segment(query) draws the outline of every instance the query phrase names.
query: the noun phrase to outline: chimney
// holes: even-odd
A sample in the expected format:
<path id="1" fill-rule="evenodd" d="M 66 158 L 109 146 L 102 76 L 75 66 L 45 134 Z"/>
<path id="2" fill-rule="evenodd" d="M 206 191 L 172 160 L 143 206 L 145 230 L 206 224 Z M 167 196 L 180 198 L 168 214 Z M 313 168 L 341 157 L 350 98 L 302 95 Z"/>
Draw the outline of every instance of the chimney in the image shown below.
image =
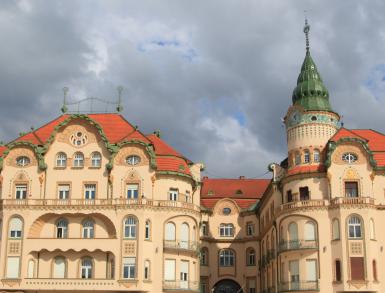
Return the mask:
<path id="1" fill-rule="evenodd" d="M 203 179 L 203 180 L 207 180 L 208 178 L 208 176 L 204 176 Z"/>
<path id="2" fill-rule="evenodd" d="M 239 176 L 240 181 L 241 180 L 245 179 L 245 176 Z"/>

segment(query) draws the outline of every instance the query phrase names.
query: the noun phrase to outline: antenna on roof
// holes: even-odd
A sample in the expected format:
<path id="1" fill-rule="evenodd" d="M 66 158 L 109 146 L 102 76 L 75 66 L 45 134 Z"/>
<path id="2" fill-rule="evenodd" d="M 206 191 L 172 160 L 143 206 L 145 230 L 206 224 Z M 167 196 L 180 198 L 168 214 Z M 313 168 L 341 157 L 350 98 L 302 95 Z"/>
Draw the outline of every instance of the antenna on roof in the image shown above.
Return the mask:
<path id="1" fill-rule="evenodd" d="M 63 105 L 61 109 L 62 113 L 66 113 L 68 111 L 67 104 L 67 100 L 66 102 L 67 96 L 69 89 L 68 87 L 63 87 Z"/>
<path id="2" fill-rule="evenodd" d="M 306 45 L 306 52 L 309 52 L 310 48 L 309 42 L 309 38 L 310 24 L 309 26 L 307 16 L 307 12 L 308 11 L 304 10 L 305 18 L 305 25 L 303 31 L 305 33 Z"/>
<path id="3" fill-rule="evenodd" d="M 121 104 L 121 96 L 124 88 L 122 86 L 118 86 L 117 88 L 118 94 L 118 104 L 116 108 L 117 112 L 122 112 L 123 108 L 123 106 Z"/>

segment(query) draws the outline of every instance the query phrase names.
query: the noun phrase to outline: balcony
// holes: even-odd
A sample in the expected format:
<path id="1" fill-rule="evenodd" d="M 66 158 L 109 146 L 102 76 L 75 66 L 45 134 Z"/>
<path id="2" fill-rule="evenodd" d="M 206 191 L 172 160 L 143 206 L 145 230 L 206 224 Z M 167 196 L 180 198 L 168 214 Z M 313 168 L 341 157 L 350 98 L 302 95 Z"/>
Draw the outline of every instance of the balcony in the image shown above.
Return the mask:
<path id="1" fill-rule="evenodd" d="M 294 240 L 290 241 L 284 241 L 280 242 L 279 247 L 279 253 L 286 252 L 286 251 L 303 250 L 314 250 L 318 249 L 318 242 L 314 240 L 308 241 L 310 240 Z"/>
<path id="2" fill-rule="evenodd" d="M 289 202 L 281 205 L 278 209 L 278 212 L 284 212 L 295 209 L 310 208 L 315 208 L 324 207 L 328 206 L 328 202 L 329 201 L 320 199 L 321 200 L 305 200 Z"/>
<path id="3" fill-rule="evenodd" d="M 46 206 L 53 207 L 64 208 L 83 207 L 85 206 L 91 208 L 98 207 L 110 207 L 115 208 L 116 206 L 123 207 L 141 206 L 144 207 L 168 207 L 180 209 L 186 209 L 195 211 L 200 212 L 200 207 L 192 203 L 185 202 L 179 201 L 159 200 L 141 199 L 130 199 L 114 198 L 112 199 L 50 199 L 7 199 L 1 200 L 0 204 L 4 207 L 26 207 L 30 208 Z"/>
<path id="4" fill-rule="evenodd" d="M 175 281 L 163 281 L 163 290 L 166 291 L 172 291 L 176 292 L 180 291 L 187 292 L 199 292 L 199 282 L 183 281 L 177 280 Z"/>
<path id="5" fill-rule="evenodd" d="M 331 205 L 335 206 L 336 205 L 373 205 L 376 203 L 375 202 L 374 198 L 368 197 L 338 197 L 331 199 Z"/>
<path id="6" fill-rule="evenodd" d="M 194 241 L 190 241 L 172 240 L 164 240 L 164 250 L 172 250 L 185 251 L 199 253 L 199 246 L 198 242 Z"/>
<path id="7" fill-rule="evenodd" d="M 278 292 L 291 292 L 296 291 L 294 292 L 303 291 L 308 292 L 319 291 L 319 286 L 318 281 L 299 281 L 297 282 L 290 282 L 282 283 L 278 285 Z"/>
<path id="8" fill-rule="evenodd" d="M 269 249 L 267 252 L 267 261 L 268 263 L 275 259 L 276 258 L 276 254 L 275 249 Z"/>

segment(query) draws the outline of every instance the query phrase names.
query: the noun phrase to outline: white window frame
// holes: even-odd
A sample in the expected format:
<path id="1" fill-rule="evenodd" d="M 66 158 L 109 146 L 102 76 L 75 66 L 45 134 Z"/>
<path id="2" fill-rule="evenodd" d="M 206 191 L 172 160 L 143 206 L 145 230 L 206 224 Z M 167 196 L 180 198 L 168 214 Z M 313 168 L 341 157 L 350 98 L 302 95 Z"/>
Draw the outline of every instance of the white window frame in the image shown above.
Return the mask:
<path id="1" fill-rule="evenodd" d="M 58 184 L 58 199 L 61 200 L 65 200 L 69 199 L 70 195 L 70 184 Z"/>
<path id="2" fill-rule="evenodd" d="M 28 198 L 27 197 L 28 188 L 28 184 L 26 183 L 15 184 L 15 198 L 19 200 L 24 199 Z"/>
<path id="3" fill-rule="evenodd" d="M 91 166 L 95 168 L 97 168 L 101 167 L 102 157 L 100 153 L 98 152 L 93 152 L 91 156 Z"/>
<path id="4" fill-rule="evenodd" d="M 219 256 L 219 266 L 222 267 L 233 267 L 235 264 L 235 255 L 233 251 L 229 249 L 224 249 L 220 251 Z"/>
<path id="5" fill-rule="evenodd" d="M 68 238 L 68 220 L 64 218 L 61 218 L 57 221 L 56 226 L 56 238 L 59 239 L 64 239 Z"/>
<path id="6" fill-rule="evenodd" d="M 56 167 L 61 168 L 65 168 L 67 165 L 67 155 L 63 152 L 61 152 L 56 155 Z"/>
<path id="7" fill-rule="evenodd" d="M 136 239 L 137 229 L 137 220 L 135 217 L 131 216 L 128 217 L 124 219 L 124 238 L 129 239 Z"/>
<path id="8" fill-rule="evenodd" d="M 178 201 L 179 193 L 178 189 L 170 189 L 168 194 L 169 196 L 169 200 L 172 201 Z"/>
<path id="9" fill-rule="evenodd" d="M 126 184 L 126 195 L 127 199 L 138 199 L 139 195 L 139 184 L 137 183 L 130 183 Z"/>
<path id="10" fill-rule="evenodd" d="M 95 223 L 91 220 L 84 220 L 82 224 L 82 237 L 85 239 L 91 239 L 95 237 Z"/>
<path id="11" fill-rule="evenodd" d="M 123 279 L 135 279 L 136 277 L 136 258 L 134 257 L 124 257 L 123 260 L 123 267 L 122 271 L 123 275 Z"/>
<path id="12" fill-rule="evenodd" d="M 76 152 L 78 153 L 75 153 L 73 163 L 73 167 L 78 168 L 83 168 L 84 166 L 84 154 L 80 152 Z"/>
<path id="13" fill-rule="evenodd" d="M 84 199 L 87 200 L 94 200 L 96 197 L 96 184 L 92 183 L 88 183 L 84 185 Z"/>
<path id="14" fill-rule="evenodd" d="M 219 229 L 219 233 L 220 237 L 233 237 L 234 235 L 234 225 L 230 223 L 221 223 Z"/>

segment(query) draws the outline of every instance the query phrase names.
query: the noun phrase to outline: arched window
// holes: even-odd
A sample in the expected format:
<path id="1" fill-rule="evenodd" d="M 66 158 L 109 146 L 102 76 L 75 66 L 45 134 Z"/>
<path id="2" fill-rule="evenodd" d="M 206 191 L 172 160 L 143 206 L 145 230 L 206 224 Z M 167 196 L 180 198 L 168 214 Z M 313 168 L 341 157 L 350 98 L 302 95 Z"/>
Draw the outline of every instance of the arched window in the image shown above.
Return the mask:
<path id="1" fill-rule="evenodd" d="M 85 220 L 82 225 L 82 232 L 83 238 L 94 238 L 94 222 L 91 220 Z"/>
<path id="2" fill-rule="evenodd" d="M 299 152 L 296 152 L 295 155 L 295 165 L 300 165 L 301 163 L 301 156 Z"/>
<path id="3" fill-rule="evenodd" d="M 9 237 L 15 239 L 19 239 L 22 237 L 22 233 L 23 223 L 21 219 L 17 217 L 15 217 L 11 219 L 9 223 Z"/>
<path id="4" fill-rule="evenodd" d="M 305 223 L 305 240 L 308 241 L 315 241 L 316 239 L 316 232 L 315 223 L 310 221 Z"/>
<path id="5" fill-rule="evenodd" d="M 167 241 L 175 241 L 176 239 L 176 231 L 175 224 L 171 222 L 170 222 L 166 224 L 165 239 Z"/>
<path id="6" fill-rule="evenodd" d="M 375 226 L 374 221 L 371 217 L 369 224 L 370 224 L 370 239 L 374 240 L 375 238 Z"/>
<path id="7" fill-rule="evenodd" d="M 136 238 L 136 231 L 137 221 L 135 217 L 131 216 L 130 216 L 126 218 L 124 222 L 124 237 L 133 239 Z"/>
<path id="8" fill-rule="evenodd" d="M 56 156 L 56 167 L 62 168 L 66 167 L 67 163 L 67 155 L 63 152 L 59 152 Z"/>
<path id="9" fill-rule="evenodd" d="M 304 163 L 310 163 L 310 154 L 309 150 L 305 150 L 304 153 Z"/>
<path id="10" fill-rule="evenodd" d="M 200 255 L 200 265 L 203 266 L 207 266 L 208 264 L 208 249 L 205 247 L 204 246 L 201 250 Z"/>
<path id="11" fill-rule="evenodd" d="M 317 149 L 316 148 L 313 152 L 313 159 L 315 163 L 319 163 L 320 161 L 320 151 Z"/>
<path id="12" fill-rule="evenodd" d="M 91 166 L 93 167 L 97 167 L 97 168 L 101 166 L 101 154 L 98 152 L 93 152 L 91 155 Z"/>
<path id="13" fill-rule="evenodd" d="M 349 238 L 360 238 L 362 237 L 362 233 L 361 220 L 359 217 L 355 216 L 351 216 L 348 221 L 348 228 Z"/>
<path id="14" fill-rule="evenodd" d="M 289 234 L 289 238 L 290 242 L 291 242 L 295 241 L 294 242 L 298 241 L 298 227 L 296 223 L 293 222 L 289 224 L 288 228 Z"/>
<path id="15" fill-rule="evenodd" d="M 340 233 L 339 220 L 337 219 L 333 219 L 332 224 L 332 240 L 339 240 L 340 238 Z"/>
<path id="16" fill-rule="evenodd" d="M 56 238 L 67 238 L 68 236 L 68 222 L 67 220 L 62 218 L 63 219 L 59 219 L 56 224 Z"/>
<path id="17" fill-rule="evenodd" d="M 145 239 L 148 240 L 151 238 L 151 224 L 150 220 L 147 220 L 145 223 Z"/>
<path id="18" fill-rule="evenodd" d="M 235 256 L 233 251 L 229 249 L 224 249 L 220 251 L 219 256 L 219 265 L 222 267 L 227 267 L 234 266 L 235 262 Z"/>
<path id="19" fill-rule="evenodd" d="M 144 267 L 144 279 L 146 280 L 150 280 L 150 262 L 149 260 L 145 260 Z"/>
<path id="20" fill-rule="evenodd" d="M 189 225 L 186 223 L 182 223 L 180 233 L 180 247 L 186 249 L 190 248 L 189 247 L 189 236 L 190 232 Z"/>
<path id="21" fill-rule="evenodd" d="M 66 262 L 64 257 L 60 256 L 54 258 L 53 271 L 53 278 L 65 278 L 66 274 Z"/>
<path id="22" fill-rule="evenodd" d="M 28 278 L 34 278 L 35 265 L 35 261 L 32 259 L 31 258 L 28 262 L 28 275 L 27 273 Z"/>
<path id="23" fill-rule="evenodd" d="M 76 152 L 78 153 L 75 153 L 73 162 L 73 166 L 79 168 L 84 166 L 84 155 L 80 152 Z"/>
<path id="24" fill-rule="evenodd" d="M 93 275 L 93 262 L 91 258 L 90 257 L 86 257 L 81 260 L 81 278 L 84 279 L 91 279 Z"/>
<path id="25" fill-rule="evenodd" d="M 373 277 L 373 281 L 377 282 L 378 281 L 377 274 L 377 269 L 376 260 L 373 260 L 372 263 Z"/>
<path id="26" fill-rule="evenodd" d="M 248 250 L 247 248 L 246 257 L 246 262 L 248 266 L 254 266 L 256 264 L 255 257 L 255 250 L 251 248 L 249 248 Z"/>
<path id="27" fill-rule="evenodd" d="M 335 263 L 335 279 L 338 283 L 339 282 L 342 280 L 341 265 L 341 261 L 340 260 L 336 260 Z"/>

